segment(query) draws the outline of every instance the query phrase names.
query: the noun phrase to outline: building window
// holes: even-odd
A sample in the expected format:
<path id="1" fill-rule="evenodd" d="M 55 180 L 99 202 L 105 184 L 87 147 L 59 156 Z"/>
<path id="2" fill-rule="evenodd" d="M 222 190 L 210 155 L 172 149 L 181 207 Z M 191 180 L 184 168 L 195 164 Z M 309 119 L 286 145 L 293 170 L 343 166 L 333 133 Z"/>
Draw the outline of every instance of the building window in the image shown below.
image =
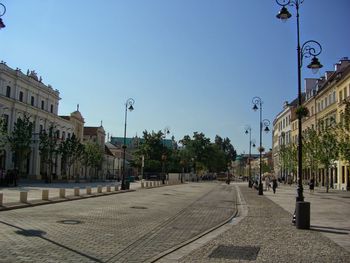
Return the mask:
<path id="1" fill-rule="evenodd" d="M 341 102 L 343 100 L 342 91 L 339 91 L 339 102 Z"/>
<path id="2" fill-rule="evenodd" d="M 44 104 L 45 106 L 43 99 L 41 102 L 41 109 L 44 110 Z"/>
<path id="3" fill-rule="evenodd" d="M 62 140 L 65 140 L 65 132 L 63 130 L 62 135 Z"/>
<path id="4" fill-rule="evenodd" d="M 336 185 L 338 182 L 337 170 L 336 166 L 333 171 L 334 171 L 334 176 L 335 174 L 334 179 Z"/>
<path id="5" fill-rule="evenodd" d="M 6 91 L 6 97 L 10 98 L 11 96 L 11 87 L 9 86 L 7 86 Z"/>
<path id="6" fill-rule="evenodd" d="M 53 113 L 53 105 L 51 104 L 50 108 L 50 112 Z"/>
<path id="7" fill-rule="evenodd" d="M 325 107 L 329 106 L 328 105 L 328 98 L 326 96 L 325 101 Z"/>
<path id="8" fill-rule="evenodd" d="M 34 106 L 34 102 L 35 102 L 34 96 L 31 96 L 31 105 Z"/>
<path id="9" fill-rule="evenodd" d="M 40 128 L 39 132 L 42 132 L 43 130 L 43 125 L 40 124 Z"/>
<path id="10" fill-rule="evenodd" d="M 347 98 L 347 88 L 344 88 L 344 99 Z"/>
<path id="11" fill-rule="evenodd" d="M 345 168 L 346 167 L 342 166 L 341 177 L 342 175 L 342 182 L 340 183 L 344 184 L 345 182 Z"/>
<path id="12" fill-rule="evenodd" d="M 19 101 L 22 102 L 23 102 L 23 93 L 21 90 L 19 93 Z"/>

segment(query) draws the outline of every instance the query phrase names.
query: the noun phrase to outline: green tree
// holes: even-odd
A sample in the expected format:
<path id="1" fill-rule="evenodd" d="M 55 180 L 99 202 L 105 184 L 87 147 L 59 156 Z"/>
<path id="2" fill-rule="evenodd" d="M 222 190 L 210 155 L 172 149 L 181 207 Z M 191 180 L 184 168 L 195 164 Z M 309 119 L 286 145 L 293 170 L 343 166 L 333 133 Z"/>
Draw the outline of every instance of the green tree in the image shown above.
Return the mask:
<path id="1" fill-rule="evenodd" d="M 71 179 L 71 175 L 70 173 L 72 165 L 76 162 L 81 159 L 81 157 L 83 154 L 83 146 L 80 141 L 75 135 L 73 132 L 73 135 L 69 138 L 62 142 L 59 146 L 59 152 L 62 156 L 62 160 L 64 168 L 64 173 L 67 174 L 67 168 L 68 170 L 68 179 Z"/>
<path id="2" fill-rule="evenodd" d="M 100 147 L 97 143 L 87 142 L 83 147 L 83 152 L 81 160 L 82 162 L 85 166 L 85 168 L 89 167 L 94 169 L 95 171 L 95 177 L 97 177 L 98 173 L 98 172 L 101 168 L 103 159 L 103 152 Z M 87 169 L 85 169 L 85 173 L 87 171 Z M 89 180 L 92 180 L 91 176 Z M 85 178 L 87 177 L 86 173 Z"/>
<path id="3" fill-rule="evenodd" d="M 0 116 L 0 156 L 2 156 L 4 152 L 5 147 L 8 141 L 7 137 L 7 133 L 6 126 L 7 126 L 4 118 Z"/>
<path id="4" fill-rule="evenodd" d="M 318 131 L 318 138 L 320 147 L 318 148 L 317 155 L 317 160 L 321 163 L 319 164 L 323 165 L 326 172 L 326 191 L 328 194 L 329 188 L 329 169 L 332 167 L 339 156 L 339 143 L 338 145 L 337 135 L 333 126 L 332 125 L 328 127 L 322 128 L 323 126 L 321 122 L 320 128 Z"/>
<path id="5" fill-rule="evenodd" d="M 171 152 L 168 148 L 163 145 L 163 139 L 164 135 L 162 131 L 154 132 L 155 131 L 149 132 L 146 129 L 143 133 L 143 139 L 138 148 L 134 154 L 135 157 L 131 164 L 134 167 L 141 168 L 142 155 L 144 158 L 144 172 L 160 172 L 162 169 L 162 154 L 166 154 L 168 159 L 171 153 Z"/>
<path id="6" fill-rule="evenodd" d="M 47 133 L 45 130 L 40 132 L 39 139 L 40 139 L 39 148 L 40 153 L 41 161 L 45 166 L 45 179 L 48 183 L 52 181 L 52 169 L 54 162 L 55 156 L 57 155 L 58 149 L 58 141 L 57 134 L 54 130 L 54 126 L 51 126 Z"/>
<path id="7" fill-rule="evenodd" d="M 341 118 L 341 122 L 338 124 L 337 131 L 338 136 L 339 144 L 340 155 L 343 160 L 347 162 L 347 164 L 350 164 L 350 103 L 349 101 L 345 101 L 345 109 L 343 114 Z"/>
<path id="8" fill-rule="evenodd" d="M 18 118 L 14 125 L 14 129 L 7 138 L 11 149 L 15 156 L 15 167 L 18 168 L 20 173 L 22 173 L 24 161 L 28 156 L 31 151 L 31 147 L 30 146 L 32 141 L 32 137 L 33 125 L 30 121 L 28 116 L 24 116 L 23 118 Z"/>
<path id="9" fill-rule="evenodd" d="M 316 172 L 319 166 L 319 161 L 317 157 L 320 146 L 321 146 L 317 132 L 315 129 L 307 128 L 309 129 L 304 130 L 302 144 L 303 142 L 303 162 L 305 165 L 305 167 L 310 169 L 312 174 L 312 177 L 315 177 Z"/>

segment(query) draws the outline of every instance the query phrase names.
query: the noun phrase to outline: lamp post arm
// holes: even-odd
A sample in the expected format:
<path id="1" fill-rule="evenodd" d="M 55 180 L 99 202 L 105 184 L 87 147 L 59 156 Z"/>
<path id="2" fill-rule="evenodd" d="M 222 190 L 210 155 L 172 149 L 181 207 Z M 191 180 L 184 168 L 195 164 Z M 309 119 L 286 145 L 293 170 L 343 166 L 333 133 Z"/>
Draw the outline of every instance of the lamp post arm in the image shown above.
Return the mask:
<path id="1" fill-rule="evenodd" d="M 4 4 L 0 3 L 0 7 L 1 6 L 3 10 L 0 14 L 0 18 L 1 17 L 6 13 L 6 8 Z"/>

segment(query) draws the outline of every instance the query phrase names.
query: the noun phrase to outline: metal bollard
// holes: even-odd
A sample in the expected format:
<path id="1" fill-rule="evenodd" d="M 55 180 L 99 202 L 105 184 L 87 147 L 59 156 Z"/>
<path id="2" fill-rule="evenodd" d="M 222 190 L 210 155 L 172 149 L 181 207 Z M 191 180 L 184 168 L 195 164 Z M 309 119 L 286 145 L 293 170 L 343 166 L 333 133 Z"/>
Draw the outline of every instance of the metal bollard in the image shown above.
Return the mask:
<path id="1" fill-rule="evenodd" d="M 75 187 L 74 190 L 74 196 L 79 196 L 80 194 L 80 188 L 79 187 Z"/>
<path id="2" fill-rule="evenodd" d="M 111 187 L 112 186 L 108 185 L 106 190 L 107 192 L 111 192 Z"/>
<path id="3" fill-rule="evenodd" d="M 102 186 L 98 185 L 100 186 L 97 186 L 97 191 L 98 193 L 102 193 Z"/>
<path id="4" fill-rule="evenodd" d="M 22 191 L 20 193 L 20 202 L 23 203 L 27 203 L 28 192 Z"/>
<path id="5" fill-rule="evenodd" d="M 42 200 L 48 201 L 49 199 L 49 190 L 45 189 L 43 189 L 42 192 Z"/>
<path id="6" fill-rule="evenodd" d="M 0 206 L 4 205 L 3 204 L 3 193 L 0 193 Z"/>
<path id="7" fill-rule="evenodd" d="M 65 198 L 66 192 L 64 188 L 60 188 L 62 189 L 59 189 L 59 197 L 61 198 Z"/>
<path id="8" fill-rule="evenodd" d="M 87 195 L 91 195 L 91 187 L 86 187 L 86 193 Z"/>

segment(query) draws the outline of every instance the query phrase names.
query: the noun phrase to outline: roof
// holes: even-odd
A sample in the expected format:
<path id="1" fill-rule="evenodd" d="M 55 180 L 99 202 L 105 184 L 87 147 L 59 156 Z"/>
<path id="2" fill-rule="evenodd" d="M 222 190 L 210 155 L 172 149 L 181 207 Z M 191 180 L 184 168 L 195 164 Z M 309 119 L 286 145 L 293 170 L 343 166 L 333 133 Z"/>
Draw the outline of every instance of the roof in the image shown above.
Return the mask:
<path id="1" fill-rule="evenodd" d="M 98 134 L 98 130 L 101 129 L 102 129 L 103 133 L 104 131 L 104 130 L 102 126 L 94 127 L 86 127 L 85 125 L 84 130 L 84 135 L 91 136 L 97 135 Z"/>
<path id="2" fill-rule="evenodd" d="M 133 137 L 131 138 L 125 138 L 125 145 L 129 148 L 136 148 L 138 145 L 143 143 L 144 141 L 144 139 L 143 138 Z M 111 137 L 110 141 L 113 145 L 118 146 L 122 146 L 124 143 L 124 137 Z M 163 139 L 162 142 L 164 146 L 170 149 L 171 149 L 174 147 L 173 140 L 169 139 Z"/>

